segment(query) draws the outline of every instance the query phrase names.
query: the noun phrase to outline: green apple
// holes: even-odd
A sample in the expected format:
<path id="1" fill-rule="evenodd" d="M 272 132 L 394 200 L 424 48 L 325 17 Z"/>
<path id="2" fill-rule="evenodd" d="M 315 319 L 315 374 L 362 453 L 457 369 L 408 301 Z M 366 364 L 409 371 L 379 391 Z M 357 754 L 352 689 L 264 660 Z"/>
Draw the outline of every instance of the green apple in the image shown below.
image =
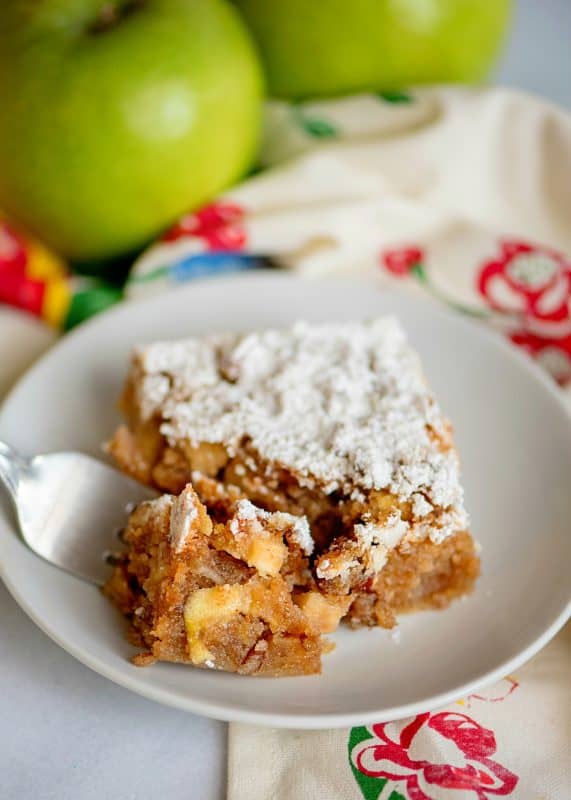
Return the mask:
<path id="1" fill-rule="evenodd" d="M 476 82 L 485 77 L 499 48 L 508 23 L 511 0 L 313 0 L 235 0 L 259 44 L 265 64 L 270 91 L 274 96 L 292 98 L 338 94 L 361 90 L 392 90 L 423 83 L 446 82 Z"/>
<path id="2" fill-rule="evenodd" d="M 185 211 L 210 199 L 244 173 L 252 162 L 257 147 L 262 107 L 263 83 L 259 60 L 250 36 L 236 9 L 223 0 L 1 0 L 0 25 L 0 208 L 66 256 L 76 260 L 102 259 L 138 248 Z"/>

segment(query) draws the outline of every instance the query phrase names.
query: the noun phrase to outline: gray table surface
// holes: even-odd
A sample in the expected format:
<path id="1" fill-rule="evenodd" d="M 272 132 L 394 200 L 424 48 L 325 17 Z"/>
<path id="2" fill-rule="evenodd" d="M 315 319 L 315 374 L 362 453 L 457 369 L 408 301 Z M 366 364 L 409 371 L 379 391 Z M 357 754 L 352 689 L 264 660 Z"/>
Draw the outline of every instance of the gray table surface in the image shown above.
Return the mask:
<path id="1" fill-rule="evenodd" d="M 176 800 L 212 800 L 225 796 L 226 729 L 223 724 L 166 708 L 119 688 L 74 660 L 39 631 L 0 585 L 0 799 L 5 800 L 108 800 L 144 800 L 158 796 Z M 571 109 L 571 0 L 520 0 L 517 6 L 512 35 L 496 72 L 497 82 L 539 93 Z"/>
<path id="2" fill-rule="evenodd" d="M 496 81 L 502 84 L 523 89 L 542 95 L 559 104 L 571 109 L 571 0 L 515 0 L 515 11 L 511 34 L 495 75 Z"/>

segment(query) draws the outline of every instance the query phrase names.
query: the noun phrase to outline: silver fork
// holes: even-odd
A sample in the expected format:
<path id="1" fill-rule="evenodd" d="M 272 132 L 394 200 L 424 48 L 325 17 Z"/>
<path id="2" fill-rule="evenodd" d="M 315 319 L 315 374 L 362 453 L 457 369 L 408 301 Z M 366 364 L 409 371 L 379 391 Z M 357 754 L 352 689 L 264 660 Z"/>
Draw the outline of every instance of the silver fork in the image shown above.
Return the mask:
<path id="1" fill-rule="evenodd" d="M 65 452 L 26 458 L 0 440 L 0 481 L 7 489 L 14 503 L 21 537 L 30 549 L 50 563 L 76 576 L 99 585 L 109 576 L 109 563 L 113 553 L 120 549 L 119 535 L 126 522 L 128 512 L 141 501 L 156 497 L 156 493 L 92 457 L 79 453 Z"/>

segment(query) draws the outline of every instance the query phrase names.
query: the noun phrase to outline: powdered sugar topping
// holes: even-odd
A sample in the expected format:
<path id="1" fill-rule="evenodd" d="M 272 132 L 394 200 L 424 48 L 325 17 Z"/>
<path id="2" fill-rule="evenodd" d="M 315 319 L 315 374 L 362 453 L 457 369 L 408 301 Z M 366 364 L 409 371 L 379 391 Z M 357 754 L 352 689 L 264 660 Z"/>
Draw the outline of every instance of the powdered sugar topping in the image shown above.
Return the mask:
<path id="1" fill-rule="evenodd" d="M 291 514 L 283 512 L 274 512 L 271 516 L 273 524 L 283 531 L 289 530 L 291 540 L 295 542 L 306 555 L 311 555 L 314 548 L 314 541 L 310 531 L 309 523 L 306 516 L 295 516 Z"/>
<path id="2" fill-rule="evenodd" d="M 171 545 L 176 552 L 181 552 L 184 548 L 192 530 L 193 524 L 198 517 L 198 512 L 199 500 L 194 492 L 191 488 L 187 488 L 172 502 L 172 507 L 170 521 L 169 538 Z"/>
<path id="3" fill-rule="evenodd" d="M 266 523 L 270 524 L 273 529 L 285 534 L 300 547 L 303 552 L 308 556 L 312 554 L 314 547 L 314 542 L 310 530 L 309 522 L 305 516 L 297 516 L 284 512 L 268 512 L 256 506 L 247 499 L 243 499 L 237 504 L 236 511 L 229 525 L 230 530 L 234 536 L 240 536 L 244 523 L 258 522 L 262 526 Z"/>
<path id="4" fill-rule="evenodd" d="M 425 517 L 432 512 L 434 508 L 432 504 L 426 500 L 426 498 L 421 494 L 417 493 L 412 496 L 412 508 L 413 514 L 416 518 L 420 518 Z"/>
<path id="5" fill-rule="evenodd" d="M 289 330 L 269 330 L 247 334 L 223 335 L 172 343 L 158 343 L 137 351 L 136 360 L 140 380 L 136 381 L 138 406 L 145 417 L 158 412 L 163 420 L 161 431 L 173 443 L 179 441 L 223 443 L 231 454 L 246 440 L 264 459 L 281 464 L 294 471 L 301 482 L 318 482 L 329 492 L 339 489 L 349 491 L 387 488 L 405 501 L 421 492 L 426 504 L 462 509 L 463 503 L 456 452 L 441 447 L 437 437 L 446 438 L 446 423 L 425 382 L 417 356 L 409 346 L 398 322 L 392 317 L 365 323 L 314 325 L 299 323 Z M 422 501 L 414 500 L 420 512 Z"/>

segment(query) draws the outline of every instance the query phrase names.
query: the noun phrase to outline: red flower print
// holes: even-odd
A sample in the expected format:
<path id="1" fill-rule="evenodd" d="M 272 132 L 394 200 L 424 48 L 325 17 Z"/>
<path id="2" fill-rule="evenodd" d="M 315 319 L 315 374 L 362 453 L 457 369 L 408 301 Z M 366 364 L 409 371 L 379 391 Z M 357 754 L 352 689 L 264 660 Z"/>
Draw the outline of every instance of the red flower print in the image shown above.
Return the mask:
<path id="1" fill-rule="evenodd" d="M 381 253 L 381 263 L 387 271 L 398 277 L 405 277 L 411 272 L 413 268 L 421 263 L 423 259 L 423 251 L 415 245 L 398 249 L 386 250 Z"/>
<path id="2" fill-rule="evenodd" d="M 394 789 L 406 793 L 409 800 L 451 800 L 458 791 L 458 798 L 466 798 L 470 792 L 475 800 L 488 800 L 492 797 L 510 795 L 518 783 L 518 777 L 490 757 L 496 753 L 496 741 L 493 731 L 483 727 L 466 715 L 449 711 L 432 714 L 424 713 L 411 720 L 373 725 L 370 729 L 373 737 L 362 741 L 353 748 L 351 759 L 357 770 L 368 777 L 382 778 L 398 784 Z"/>
<path id="3" fill-rule="evenodd" d="M 537 246 L 522 242 L 504 241 L 501 245 L 499 255 L 495 259 L 484 264 L 477 277 L 477 288 L 493 310 L 506 313 L 518 313 L 528 320 L 552 323 L 568 323 L 571 318 L 571 262 L 561 254 L 548 248 Z"/>
<path id="4" fill-rule="evenodd" d="M 194 237 L 203 240 L 208 250 L 215 251 L 234 251 L 241 250 L 246 246 L 247 236 L 242 223 L 245 213 L 243 208 L 236 204 L 230 203 L 213 203 L 194 213 L 183 216 L 176 225 L 165 234 L 164 241 L 175 241 L 183 238 Z"/>
<path id="5" fill-rule="evenodd" d="M 16 272 L 23 273 L 26 267 L 27 259 L 26 244 L 19 234 L 10 226 L 6 223 L 0 220 L 0 275 L 6 272 Z"/>
<path id="6" fill-rule="evenodd" d="M 513 676 L 507 676 L 495 684 L 481 690 L 477 693 L 473 693 L 462 699 L 456 701 L 457 705 L 470 709 L 474 705 L 481 703 L 498 703 L 507 700 L 519 687 L 519 683 Z"/>
<path id="7" fill-rule="evenodd" d="M 560 338 L 541 336 L 529 331 L 522 330 L 512 332 L 509 337 L 515 344 L 524 348 L 529 353 L 562 385 L 568 384 L 571 380 L 571 334 Z"/>
<path id="8" fill-rule="evenodd" d="M 28 278 L 15 272 L 2 274 L 0 271 L 0 303 L 4 303 L 31 312 L 39 317 L 41 313 L 46 286 L 45 282 Z"/>
<path id="9" fill-rule="evenodd" d="M 493 703 L 502 702 L 508 698 L 514 691 L 519 688 L 519 682 L 511 676 L 507 676 L 498 683 L 480 691 L 480 693 L 476 693 L 470 694 L 466 699 L 469 708 L 474 700 L 488 703 Z"/>

